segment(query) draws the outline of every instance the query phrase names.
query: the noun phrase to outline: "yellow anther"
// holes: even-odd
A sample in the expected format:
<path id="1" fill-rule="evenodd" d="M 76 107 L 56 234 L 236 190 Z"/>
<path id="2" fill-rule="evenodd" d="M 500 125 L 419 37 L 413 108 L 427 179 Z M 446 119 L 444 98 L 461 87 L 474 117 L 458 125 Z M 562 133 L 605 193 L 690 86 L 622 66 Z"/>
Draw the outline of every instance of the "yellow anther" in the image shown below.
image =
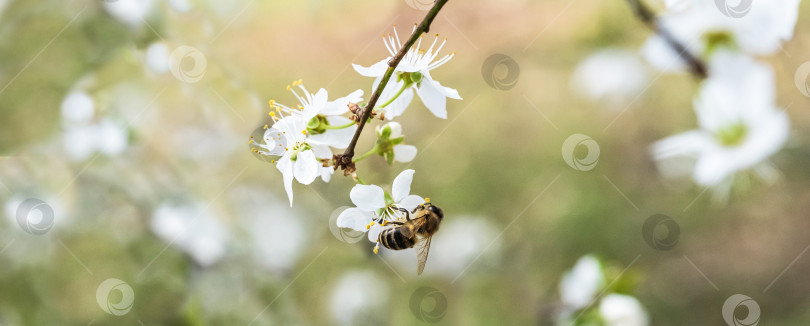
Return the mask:
<path id="1" fill-rule="evenodd" d="M 263 129 L 267 130 L 265 129 L 268 129 L 268 125 L 266 123 L 263 128 Z"/>
<path id="2" fill-rule="evenodd" d="M 274 117 L 276 116 L 276 112 L 272 111 L 270 111 L 269 114 L 270 116 Z"/>
<path id="3" fill-rule="evenodd" d="M 375 246 L 373 250 L 374 254 L 378 254 L 379 249 L 379 245 L 378 245 L 376 246 Z"/>
<path id="4" fill-rule="evenodd" d="M 381 225 L 384 226 L 389 222 L 386 220 L 384 220 Z"/>
<path id="5" fill-rule="evenodd" d="M 302 80 L 303 79 L 299 79 L 297 82 L 299 86 L 300 85 L 303 83 Z"/>
<path id="6" fill-rule="evenodd" d="M 427 198 L 426 196 L 425 201 L 427 203 L 431 202 L 430 201 L 430 198 Z"/>
<path id="7" fill-rule="evenodd" d="M 307 131 L 306 133 L 306 130 L 302 130 L 302 134 L 306 135 Z"/>
<path id="8" fill-rule="evenodd" d="M 274 107 L 275 105 L 275 101 L 271 99 L 270 101 L 269 99 L 269 103 L 268 101 L 270 107 Z"/>
<path id="9" fill-rule="evenodd" d="M 275 160 L 271 160 L 271 163 L 275 163 Z"/>
<path id="10" fill-rule="evenodd" d="M 287 85 L 286 88 L 287 91 L 290 91 L 291 90 L 291 86 L 289 85 Z"/>
<path id="11" fill-rule="evenodd" d="M 250 139 L 249 142 L 249 144 L 252 144 L 253 143 L 253 139 Z"/>

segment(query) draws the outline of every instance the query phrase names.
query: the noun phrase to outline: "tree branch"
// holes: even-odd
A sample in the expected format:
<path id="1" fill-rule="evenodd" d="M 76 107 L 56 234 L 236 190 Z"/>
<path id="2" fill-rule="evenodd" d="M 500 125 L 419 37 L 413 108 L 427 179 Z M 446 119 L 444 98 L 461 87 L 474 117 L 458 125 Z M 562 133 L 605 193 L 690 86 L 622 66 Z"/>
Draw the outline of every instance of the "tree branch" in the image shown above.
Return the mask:
<path id="1" fill-rule="evenodd" d="M 401 61 L 406 53 L 414 44 L 422 34 L 429 31 L 431 23 L 448 0 L 436 0 L 433 6 L 413 32 L 409 39 L 405 42 L 394 57 L 389 60 L 388 65 L 389 66 L 379 84 L 370 98 L 368 103 L 362 110 L 362 114 L 358 122 L 358 127 L 349 145 L 342 155 L 334 155 L 335 165 L 335 170 L 339 167 L 350 174 L 354 169 L 354 164 L 352 160 L 359 137 L 385 87 L 394 73 L 395 69 Z"/>
<path id="2" fill-rule="evenodd" d="M 628 3 L 636 16 L 650 28 L 659 35 L 660 35 L 667 44 L 688 64 L 692 73 L 701 78 L 707 78 L 707 73 L 706 65 L 701 60 L 691 53 L 685 45 L 678 40 L 666 29 L 662 26 L 653 12 L 640 0 L 628 0 Z"/>

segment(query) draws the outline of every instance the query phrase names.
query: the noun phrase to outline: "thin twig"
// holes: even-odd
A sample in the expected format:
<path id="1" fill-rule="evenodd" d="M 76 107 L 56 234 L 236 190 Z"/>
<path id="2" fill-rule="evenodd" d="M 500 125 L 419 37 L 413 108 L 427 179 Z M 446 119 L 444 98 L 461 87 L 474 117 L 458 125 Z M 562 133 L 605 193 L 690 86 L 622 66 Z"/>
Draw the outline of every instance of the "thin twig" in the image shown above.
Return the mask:
<path id="1" fill-rule="evenodd" d="M 389 80 L 393 74 L 396 68 L 407 52 L 414 44 L 422 34 L 429 31 L 431 23 L 448 0 L 436 0 L 434 6 L 431 8 L 422 21 L 415 29 L 410 37 L 402 46 L 394 57 L 389 60 L 388 65 L 389 66 L 379 84 L 370 98 L 368 103 L 362 110 L 362 114 L 358 122 L 358 127 L 349 145 L 342 155 L 334 155 L 335 169 L 339 167 L 348 172 L 354 171 L 354 164 L 352 160 L 359 137 L 377 102 Z"/>
<path id="2" fill-rule="evenodd" d="M 663 39 L 689 66 L 692 73 L 701 78 L 707 78 L 707 73 L 706 65 L 701 60 L 691 53 L 685 45 L 678 40 L 665 28 L 661 24 L 655 15 L 643 2 L 643 0 L 628 0 L 628 3 L 636 16 L 650 28 L 663 38 Z"/>

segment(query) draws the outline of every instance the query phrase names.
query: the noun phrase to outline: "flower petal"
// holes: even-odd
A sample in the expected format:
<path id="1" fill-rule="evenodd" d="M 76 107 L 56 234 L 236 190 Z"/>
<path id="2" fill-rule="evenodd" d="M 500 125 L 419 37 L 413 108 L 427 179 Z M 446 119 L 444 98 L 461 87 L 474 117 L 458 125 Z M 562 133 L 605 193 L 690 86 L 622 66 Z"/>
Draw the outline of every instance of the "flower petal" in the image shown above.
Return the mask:
<path id="1" fill-rule="evenodd" d="M 412 161 L 415 157 L 417 153 L 417 147 L 410 145 L 398 144 L 393 147 L 394 155 L 394 160 L 400 162 L 408 162 Z"/>
<path id="2" fill-rule="evenodd" d="M 293 163 L 288 156 L 283 156 L 276 165 L 276 167 L 282 174 L 284 187 L 289 199 L 291 208 L 293 203 L 293 198 L 292 181 L 294 177 L 293 168 Z"/>
<path id="3" fill-rule="evenodd" d="M 399 202 L 407 196 L 409 195 L 412 181 L 415 171 L 412 169 L 408 169 L 401 172 L 394 180 L 392 186 L 392 196 L 395 202 Z"/>
<path id="4" fill-rule="evenodd" d="M 352 201 L 357 207 L 367 211 L 375 211 L 378 209 L 385 207 L 385 197 L 383 189 L 381 187 L 374 185 L 355 185 L 350 192 L 350 197 Z"/>
<path id="5" fill-rule="evenodd" d="M 380 61 L 369 67 L 364 67 L 356 64 L 352 64 L 353 68 L 360 74 L 367 77 L 375 77 L 382 76 L 388 68 L 388 60 L 391 58 L 387 58 Z"/>
<path id="6" fill-rule="evenodd" d="M 437 117 L 444 119 L 447 119 L 446 104 L 446 97 L 439 89 L 440 85 L 432 80 L 425 78 L 420 84 L 419 88 L 417 88 L 417 93 L 426 107 Z"/>
<path id="7" fill-rule="evenodd" d="M 425 200 L 421 197 L 417 195 L 410 195 L 398 202 L 399 206 L 408 210 L 409 211 L 413 211 L 418 205 L 426 203 L 425 202 Z"/>
<path id="8" fill-rule="evenodd" d="M 376 242 L 383 228 L 380 224 L 376 223 L 368 230 L 368 238 L 370 242 Z"/>
<path id="9" fill-rule="evenodd" d="M 296 180 L 303 184 L 309 184 L 313 182 L 318 175 L 319 162 L 316 158 L 312 150 L 307 150 L 302 152 L 298 153 L 297 158 L 293 165 L 294 175 Z"/>
<path id="10" fill-rule="evenodd" d="M 402 136 L 402 125 L 397 122 L 393 121 L 388 123 L 389 126 L 391 130 L 390 138 L 398 138 Z"/>
<path id="11" fill-rule="evenodd" d="M 358 89 L 345 97 L 339 98 L 333 101 L 328 103 L 325 108 L 320 111 L 320 114 L 328 116 L 337 115 L 341 115 L 348 112 L 348 103 L 357 103 L 362 101 L 363 90 Z"/>
<path id="12" fill-rule="evenodd" d="M 367 232 L 366 226 L 370 223 L 375 216 L 375 214 L 355 207 L 356 208 L 349 208 L 343 211 L 338 217 L 336 221 L 337 226 L 343 228 L 349 228 L 354 230 L 363 232 Z"/>

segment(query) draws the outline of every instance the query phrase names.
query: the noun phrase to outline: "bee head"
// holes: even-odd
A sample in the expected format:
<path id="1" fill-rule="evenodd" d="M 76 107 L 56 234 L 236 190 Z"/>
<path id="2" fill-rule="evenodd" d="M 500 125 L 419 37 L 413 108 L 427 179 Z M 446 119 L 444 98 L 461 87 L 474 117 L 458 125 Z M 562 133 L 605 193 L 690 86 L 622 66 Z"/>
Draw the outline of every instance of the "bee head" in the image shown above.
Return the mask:
<path id="1" fill-rule="evenodd" d="M 434 205 L 429 203 L 425 203 L 427 204 L 424 204 L 425 208 L 427 209 L 438 216 L 441 221 L 443 218 L 443 212 L 441 209 Z"/>

